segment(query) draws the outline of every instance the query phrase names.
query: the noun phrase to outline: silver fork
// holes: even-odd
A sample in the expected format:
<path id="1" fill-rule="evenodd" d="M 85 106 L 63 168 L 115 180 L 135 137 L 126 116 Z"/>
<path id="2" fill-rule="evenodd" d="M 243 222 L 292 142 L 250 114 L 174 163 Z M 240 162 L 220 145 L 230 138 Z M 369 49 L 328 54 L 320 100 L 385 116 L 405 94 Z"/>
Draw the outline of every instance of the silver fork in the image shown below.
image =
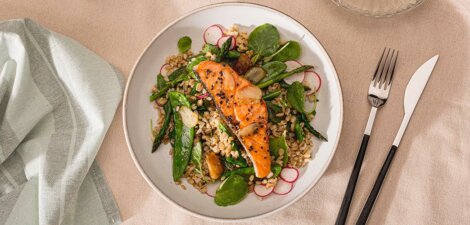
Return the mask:
<path id="1" fill-rule="evenodd" d="M 370 113 L 368 121 L 365 129 L 363 138 L 348 184 L 335 225 L 344 225 L 346 221 L 349 209 L 354 192 L 361 168 L 367 147 L 369 139 L 378 108 L 379 108 L 385 104 L 388 98 L 392 83 L 396 63 L 398 56 L 398 51 L 389 48 L 385 48 L 379 61 L 375 72 L 369 87 L 368 95 L 368 99 L 372 107 Z"/>

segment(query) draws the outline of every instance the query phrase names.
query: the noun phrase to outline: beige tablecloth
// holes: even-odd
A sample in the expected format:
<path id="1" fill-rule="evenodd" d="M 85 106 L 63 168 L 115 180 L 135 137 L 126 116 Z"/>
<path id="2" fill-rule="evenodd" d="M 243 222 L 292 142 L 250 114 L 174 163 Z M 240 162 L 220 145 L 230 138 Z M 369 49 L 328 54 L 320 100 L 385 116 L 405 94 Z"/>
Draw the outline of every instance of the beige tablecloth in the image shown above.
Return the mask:
<path id="1" fill-rule="evenodd" d="M 344 121 L 342 134 L 335 157 L 320 182 L 302 199 L 287 209 L 271 217 L 253 221 L 253 224 L 333 224 L 335 220 L 361 139 L 369 111 L 369 105 L 366 99 L 367 87 L 377 59 L 384 46 L 400 49 L 400 58 L 390 99 L 378 115 L 351 210 L 349 223 L 353 224 L 363 205 L 401 121 L 404 90 L 411 75 L 425 60 L 438 53 L 441 57 L 414 114 L 368 224 L 470 224 L 470 6 L 470 2 L 463 0 L 429 0 L 415 10 L 403 15 L 386 19 L 374 19 L 352 14 L 337 7 L 327 0 L 272 1 L 264 0 L 255 2 L 276 8 L 290 15 L 308 27 L 324 45 L 335 64 L 342 85 L 344 98 Z M 219 1 L 156 0 L 126 1 L 58 1 L 1 0 L 0 5 L 0 19 L 28 17 L 51 29 L 75 39 L 100 55 L 128 75 L 135 61 L 153 36 L 169 23 L 183 14 L 198 7 Z M 137 171 L 126 146 L 122 126 L 121 113 L 119 109 L 101 148 L 98 158 L 121 212 L 125 224 L 210 224 L 214 223 L 187 215 L 168 203 L 149 187 Z"/>

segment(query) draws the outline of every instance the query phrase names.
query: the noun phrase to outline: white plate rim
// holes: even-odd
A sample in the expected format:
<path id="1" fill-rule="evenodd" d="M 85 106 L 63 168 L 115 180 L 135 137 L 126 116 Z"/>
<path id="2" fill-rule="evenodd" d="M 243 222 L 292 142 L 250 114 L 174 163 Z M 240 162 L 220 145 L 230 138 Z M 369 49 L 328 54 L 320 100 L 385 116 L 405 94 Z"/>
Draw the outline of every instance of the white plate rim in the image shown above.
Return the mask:
<path id="1" fill-rule="evenodd" d="M 286 208 L 299 200 L 307 194 L 318 182 L 324 174 L 331 162 L 336 152 L 342 131 L 343 119 L 343 100 L 341 84 L 337 74 L 336 69 L 329 55 L 321 43 L 311 31 L 298 21 L 290 16 L 276 9 L 260 4 L 244 2 L 228 2 L 224 3 L 217 3 L 204 6 L 197 8 L 186 13 L 173 21 L 156 34 L 153 39 L 149 42 L 136 61 L 132 69 L 126 84 L 123 99 L 122 118 L 123 116 L 123 127 L 126 143 L 132 159 L 138 170 L 152 189 L 155 191 L 168 202 L 184 212 L 201 219 L 206 219 L 218 222 L 241 222 L 263 218 L 278 212 Z M 303 29 L 306 33 L 311 35 L 314 37 L 314 41 L 318 43 L 323 54 L 328 56 L 327 63 L 331 66 L 335 81 L 338 86 L 339 105 L 340 115 L 339 128 L 337 132 L 337 138 L 333 146 L 332 153 L 328 159 L 326 164 L 319 173 L 320 174 L 310 185 L 295 198 L 284 205 L 267 213 L 257 215 L 248 217 L 233 219 L 212 217 L 194 212 L 173 201 L 156 187 L 147 175 L 137 160 L 131 145 L 127 129 L 126 108 L 129 87 L 132 81 L 135 71 L 141 60 L 152 44 L 166 31 L 181 20 L 193 14 L 206 9 L 222 6 L 224 5 L 235 6 L 245 6 L 261 8 L 280 15 L 291 21 Z"/>

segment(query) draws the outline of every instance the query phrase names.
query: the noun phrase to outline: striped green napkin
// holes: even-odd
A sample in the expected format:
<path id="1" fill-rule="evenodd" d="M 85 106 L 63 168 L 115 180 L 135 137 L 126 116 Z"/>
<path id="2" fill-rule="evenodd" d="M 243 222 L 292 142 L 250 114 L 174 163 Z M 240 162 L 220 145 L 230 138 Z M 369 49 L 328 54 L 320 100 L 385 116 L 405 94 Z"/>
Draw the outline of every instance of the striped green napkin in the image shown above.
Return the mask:
<path id="1" fill-rule="evenodd" d="M 0 22 L 0 224 L 28 225 L 41 224 L 114 224 L 120 223 L 120 215 L 97 164 L 95 157 L 114 115 L 121 98 L 123 90 L 122 76 L 100 57 L 71 39 L 43 28 L 29 19 Z"/>

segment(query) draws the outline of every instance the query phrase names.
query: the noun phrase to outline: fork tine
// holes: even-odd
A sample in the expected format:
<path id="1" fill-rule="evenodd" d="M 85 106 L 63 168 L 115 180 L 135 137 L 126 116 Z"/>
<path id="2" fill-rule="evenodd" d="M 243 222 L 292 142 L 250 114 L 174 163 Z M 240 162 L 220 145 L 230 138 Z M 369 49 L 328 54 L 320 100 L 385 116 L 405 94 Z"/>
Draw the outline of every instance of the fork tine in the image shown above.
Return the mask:
<path id="1" fill-rule="evenodd" d="M 382 60 L 379 66 L 380 66 L 379 71 L 379 75 L 376 79 L 376 85 L 381 86 L 383 78 L 384 78 L 384 70 L 386 69 L 388 58 L 389 58 L 390 48 L 387 48 L 387 52 L 385 56 Z"/>
<path id="2" fill-rule="evenodd" d="M 387 49 L 387 47 L 385 47 L 383 51 L 379 61 L 378 62 L 377 67 L 376 65 L 376 70 L 372 79 L 374 81 L 376 78 L 377 77 L 380 66 L 382 63 L 383 58 Z"/>
<path id="3" fill-rule="evenodd" d="M 387 54 L 387 56 L 385 60 L 384 67 L 382 71 L 381 77 L 378 82 L 379 82 L 379 88 L 385 89 L 388 77 L 389 72 L 391 71 L 391 67 L 392 61 L 395 51 L 394 49 L 389 49 L 389 54 L 391 50 L 391 55 Z"/>
<path id="4" fill-rule="evenodd" d="M 397 49 L 394 59 L 393 57 L 393 60 L 392 69 L 390 73 L 390 75 L 388 75 L 389 79 L 388 80 L 388 86 L 390 86 L 394 75 L 395 67 L 397 60 L 399 52 Z"/>

